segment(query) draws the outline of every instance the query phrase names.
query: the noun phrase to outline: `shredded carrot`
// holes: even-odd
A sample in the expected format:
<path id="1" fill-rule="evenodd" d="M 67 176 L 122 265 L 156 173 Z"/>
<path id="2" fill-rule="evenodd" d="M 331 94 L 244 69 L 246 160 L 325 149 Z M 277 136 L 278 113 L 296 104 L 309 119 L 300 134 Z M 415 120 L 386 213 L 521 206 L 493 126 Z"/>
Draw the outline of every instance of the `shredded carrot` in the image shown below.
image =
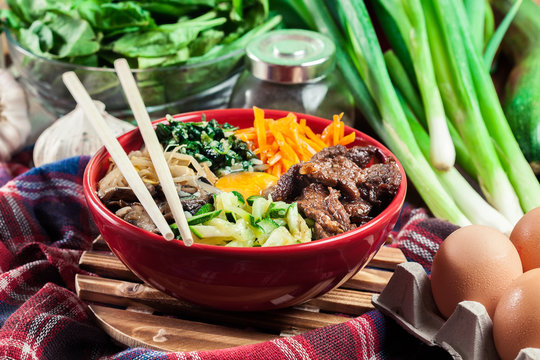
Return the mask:
<path id="1" fill-rule="evenodd" d="M 339 143 L 340 145 L 344 145 L 344 146 L 349 144 L 353 142 L 354 142 L 355 138 L 355 134 L 356 133 L 352 132 L 346 136 L 342 137 Z"/>
<path id="2" fill-rule="evenodd" d="M 274 155 L 271 159 L 269 159 L 267 163 L 268 165 L 272 166 L 278 162 L 278 161 L 282 159 L 281 153 L 279 151 L 278 153 Z"/>
<path id="3" fill-rule="evenodd" d="M 265 162 L 266 140 L 265 123 L 264 114 L 264 110 L 254 107 L 254 114 L 255 118 L 254 122 L 257 135 L 258 145 L 261 150 L 260 156 L 262 161 Z"/>
<path id="4" fill-rule="evenodd" d="M 334 114 L 333 119 L 333 125 L 334 123 L 333 130 L 333 141 L 332 145 L 337 145 L 339 140 L 340 130 L 340 121 L 338 116 Z"/>
<path id="5" fill-rule="evenodd" d="M 293 165 L 301 161 L 308 161 L 316 153 L 326 147 L 340 144 L 347 145 L 355 142 L 355 133 L 351 132 L 345 136 L 345 125 L 342 121 L 343 113 L 339 115 L 334 115 L 333 120 L 320 134 L 316 134 L 306 123 L 306 119 L 298 119 L 294 113 L 290 113 L 286 116 L 279 119 L 265 119 L 264 111 L 254 106 L 254 120 L 253 127 L 238 130 L 234 133 L 242 140 L 248 142 L 252 151 L 268 166 L 266 172 L 278 176 L 284 173 Z"/>

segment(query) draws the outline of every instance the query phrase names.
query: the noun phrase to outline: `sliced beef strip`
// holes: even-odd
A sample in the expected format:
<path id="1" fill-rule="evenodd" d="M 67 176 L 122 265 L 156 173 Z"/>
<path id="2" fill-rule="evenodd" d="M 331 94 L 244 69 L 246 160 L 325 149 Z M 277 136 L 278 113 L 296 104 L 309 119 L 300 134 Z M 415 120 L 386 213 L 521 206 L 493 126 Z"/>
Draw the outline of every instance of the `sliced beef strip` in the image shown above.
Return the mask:
<path id="1" fill-rule="evenodd" d="M 116 215 L 120 217 L 129 223 L 143 229 L 155 233 L 159 233 L 157 228 L 148 214 L 140 203 L 134 203 L 129 206 L 123 208 L 116 211 Z"/>
<path id="2" fill-rule="evenodd" d="M 343 206 L 346 211 L 350 216 L 350 221 L 358 226 L 363 224 L 367 222 L 372 219 L 372 216 L 369 216 L 372 209 L 372 205 L 364 199 L 360 198 L 352 201 L 345 201 L 347 200 L 342 201 Z"/>
<path id="3" fill-rule="evenodd" d="M 181 200 L 182 205 L 184 210 L 190 212 L 191 214 L 195 214 L 201 207 L 207 203 L 213 203 L 213 196 L 210 194 L 205 194 L 198 198 L 187 199 L 185 200 Z"/>
<path id="4" fill-rule="evenodd" d="M 328 188 L 329 194 L 325 199 L 326 206 L 331 217 L 337 221 L 345 231 L 350 230 L 351 226 L 350 216 L 340 201 L 340 192 L 333 188 Z"/>
<path id="5" fill-rule="evenodd" d="M 213 196 L 208 193 L 204 194 L 199 197 L 181 198 L 181 202 L 183 210 L 188 212 L 194 215 L 201 207 L 207 203 L 213 203 Z M 171 211 L 168 203 L 164 197 L 163 198 L 156 200 L 158 207 L 162 213 L 169 224 L 175 222 L 174 218 Z"/>
<path id="6" fill-rule="evenodd" d="M 313 238 L 314 240 L 328 238 L 335 234 L 327 232 L 325 229 L 320 223 L 316 222 L 313 229 Z"/>
<path id="7" fill-rule="evenodd" d="M 108 202 L 122 200 L 128 202 L 137 202 L 138 200 L 132 189 L 129 187 L 115 187 L 106 190 L 102 195 L 100 193 L 100 198 L 103 203 L 108 207 Z M 156 196 L 157 190 L 155 186 L 150 184 L 145 184 L 148 190 L 152 196 Z"/>
<path id="8" fill-rule="evenodd" d="M 399 169 L 394 159 L 388 159 L 386 163 L 382 164 L 375 164 L 363 170 L 363 181 L 358 185 L 363 198 L 371 203 L 373 207 L 377 211 L 389 204 L 391 202 L 398 190 L 402 179 Z"/>
<path id="9" fill-rule="evenodd" d="M 158 230 L 144 208 L 142 207 L 132 189 L 127 187 L 117 187 L 106 191 L 102 200 L 107 208 L 126 221 L 134 225 L 158 234 Z M 147 184 L 146 185 L 159 208 L 168 223 L 170 224 L 175 222 L 174 218 L 160 185 L 155 186 Z M 197 212 L 204 204 L 213 202 L 213 196 L 207 193 L 199 197 L 192 197 L 181 200 L 183 210 L 187 211 L 193 214 Z M 181 190 L 188 194 L 192 194 L 198 191 L 196 187 L 183 186 Z"/>
<path id="10" fill-rule="evenodd" d="M 333 158 L 327 158 L 304 163 L 300 169 L 300 174 L 306 175 L 309 180 L 323 184 L 332 187 L 336 187 L 342 191 L 346 197 L 353 200 L 360 197 L 360 193 L 357 187 L 357 183 L 361 180 L 360 176 L 362 171 L 356 164 L 342 155 L 339 155 Z"/>
<path id="11" fill-rule="evenodd" d="M 347 231 L 351 229 L 351 225 L 349 217 L 339 200 L 340 195 L 338 191 L 317 183 L 313 183 L 304 188 L 301 196 L 297 200 L 299 210 L 307 217 L 315 221 L 314 239 L 319 239 L 338 234 Z"/>
<path id="12" fill-rule="evenodd" d="M 344 156 L 352 161 L 361 168 L 364 168 L 374 160 L 377 163 L 381 163 L 385 162 L 386 157 L 380 149 L 372 145 L 361 146 L 357 146 L 350 148 L 341 145 L 334 146 L 325 148 L 313 155 L 310 161 L 314 161 L 324 159 L 331 159 L 341 155 Z"/>
<path id="13" fill-rule="evenodd" d="M 345 153 L 345 157 L 346 157 L 352 161 L 361 168 L 364 168 L 369 165 L 371 161 L 375 158 L 377 163 L 384 163 L 386 158 L 384 154 L 380 149 L 376 147 L 371 145 L 365 146 L 358 146 L 351 148 Z"/>
<path id="14" fill-rule="evenodd" d="M 273 188 L 271 195 L 274 201 L 282 201 L 289 202 L 291 201 L 301 194 L 303 188 L 307 185 L 303 179 L 302 175 L 300 173 L 300 169 L 304 163 L 301 162 L 291 166 L 286 173 L 280 176 L 278 182 Z"/>
<path id="15" fill-rule="evenodd" d="M 168 224 L 170 224 L 175 222 L 174 217 L 171 210 L 170 209 L 169 205 L 166 200 L 157 200 L 156 203 L 160 211 L 163 215 Z"/>
<path id="16" fill-rule="evenodd" d="M 310 161 L 315 161 L 325 159 L 330 159 L 340 155 L 346 155 L 348 151 L 348 150 L 345 146 L 341 145 L 337 145 L 333 146 L 324 148 L 318 152 L 313 155 Z"/>

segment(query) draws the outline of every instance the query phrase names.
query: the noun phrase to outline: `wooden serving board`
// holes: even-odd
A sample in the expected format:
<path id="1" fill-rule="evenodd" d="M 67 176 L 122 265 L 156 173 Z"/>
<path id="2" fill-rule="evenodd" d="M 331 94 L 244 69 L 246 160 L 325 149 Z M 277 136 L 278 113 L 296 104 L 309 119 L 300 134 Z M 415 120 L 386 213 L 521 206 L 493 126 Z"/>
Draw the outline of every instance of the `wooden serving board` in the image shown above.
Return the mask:
<path id="1" fill-rule="evenodd" d="M 76 294 L 88 304 L 88 308 L 98 323 L 114 340 L 131 347 L 146 347 L 158 350 L 171 351 L 198 351 L 219 349 L 261 342 L 284 336 L 296 335 L 310 330 L 344 322 L 374 308 L 371 302 L 372 294 L 381 292 L 391 277 L 395 266 L 407 260 L 399 249 L 383 247 L 365 269 L 361 271 L 339 288 L 296 307 L 271 311 L 242 313 L 212 310 L 179 300 L 163 293 L 143 283 L 114 256 L 103 239 L 99 236 L 94 242 L 91 250 L 84 252 L 80 260 L 80 267 L 99 276 L 76 275 Z"/>

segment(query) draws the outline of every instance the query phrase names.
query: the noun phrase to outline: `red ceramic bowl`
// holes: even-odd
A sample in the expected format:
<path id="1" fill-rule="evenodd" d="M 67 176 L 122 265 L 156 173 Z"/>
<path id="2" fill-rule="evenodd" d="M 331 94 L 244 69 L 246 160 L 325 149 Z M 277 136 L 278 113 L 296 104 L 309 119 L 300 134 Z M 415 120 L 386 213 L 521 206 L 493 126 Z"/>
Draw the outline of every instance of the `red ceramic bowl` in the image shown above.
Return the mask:
<path id="1" fill-rule="evenodd" d="M 125 222 L 106 208 L 96 194 L 97 181 L 106 173 L 109 162 L 108 152 L 103 148 L 96 153 L 87 166 L 84 176 L 84 193 L 94 219 L 103 237 L 117 257 L 140 278 L 153 287 L 178 298 L 216 309 L 244 311 L 265 310 L 292 306 L 321 295 L 344 283 L 367 264 L 383 244 L 396 222 L 406 194 L 406 183 L 404 170 L 398 161 L 402 176 L 401 185 L 393 201 L 382 213 L 368 223 L 358 228 L 336 236 L 308 243 L 264 248 L 233 248 L 199 244 L 187 247 L 180 241 L 170 241 Z M 175 116 L 176 121 L 200 121 L 202 114 L 221 123 L 226 122 L 242 128 L 253 125 L 253 111 L 249 109 L 224 109 L 188 113 Z M 142 142 L 140 132 L 136 129 L 119 137 L 119 142 L 127 152 L 141 148 Z M 357 140 L 353 145 L 371 144 L 381 148 L 386 155 L 394 156 L 378 142 L 359 131 L 347 127 L 346 132 L 355 131 Z M 320 132 L 329 124 L 329 120 L 299 114 L 315 132 Z M 279 118 L 285 116 L 287 112 L 271 110 L 264 110 L 267 118 Z M 167 121 L 163 118 L 155 123 Z"/>

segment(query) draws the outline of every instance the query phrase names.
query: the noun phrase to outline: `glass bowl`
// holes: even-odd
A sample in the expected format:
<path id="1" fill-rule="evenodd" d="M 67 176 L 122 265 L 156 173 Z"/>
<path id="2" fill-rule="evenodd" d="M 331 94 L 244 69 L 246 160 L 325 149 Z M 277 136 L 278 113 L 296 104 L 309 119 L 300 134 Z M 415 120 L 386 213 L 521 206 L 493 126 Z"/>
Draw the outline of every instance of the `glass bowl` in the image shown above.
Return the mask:
<path id="1" fill-rule="evenodd" d="M 139 69 L 133 70 L 138 86 L 151 118 L 157 118 L 170 114 L 198 110 L 225 107 L 228 103 L 231 92 L 243 64 L 244 49 L 241 49 L 211 60 L 194 64 L 161 68 Z M 6 34 L 8 48 L 12 62 L 20 76 L 19 80 L 31 95 L 35 96 L 48 110 L 60 116 L 74 109 L 76 103 L 62 81 L 62 74 L 68 71 L 75 71 L 92 98 L 105 104 L 107 112 L 119 118 L 129 118 L 131 113 L 114 69 L 77 65 L 45 58 L 32 53 L 20 45 L 8 29 L 4 29 Z"/>

